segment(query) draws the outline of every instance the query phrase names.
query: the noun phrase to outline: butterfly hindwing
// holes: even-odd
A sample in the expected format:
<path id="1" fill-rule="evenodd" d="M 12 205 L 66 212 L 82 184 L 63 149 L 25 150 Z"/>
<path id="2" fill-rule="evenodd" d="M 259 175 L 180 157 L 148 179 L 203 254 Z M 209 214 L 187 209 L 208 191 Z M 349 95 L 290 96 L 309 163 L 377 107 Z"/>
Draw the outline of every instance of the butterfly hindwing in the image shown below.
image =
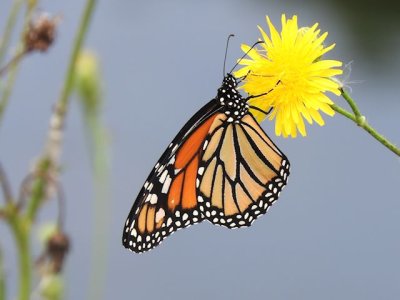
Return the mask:
<path id="1" fill-rule="evenodd" d="M 210 133 L 205 142 L 207 146 L 202 156 L 201 169 L 199 176 L 199 194 L 203 199 L 207 208 L 204 213 L 207 219 L 213 223 L 231 228 L 250 226 L 255 219 L 264 214 L 278 197 L 280 192 L 285 185 L 289 174 L 289 162 L 283 154 L 273 143 L 264 132 L 249 112 L 237 122 L 226 122 L 227 116 L 221 116 L 218 123 Z"/>

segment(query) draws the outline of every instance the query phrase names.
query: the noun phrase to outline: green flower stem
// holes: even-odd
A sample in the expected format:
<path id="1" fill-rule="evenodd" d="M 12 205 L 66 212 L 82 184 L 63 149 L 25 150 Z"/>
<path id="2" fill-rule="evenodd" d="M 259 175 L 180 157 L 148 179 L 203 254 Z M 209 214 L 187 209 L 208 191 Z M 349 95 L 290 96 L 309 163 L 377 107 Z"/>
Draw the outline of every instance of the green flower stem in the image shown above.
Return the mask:
<path id="1" fill-rule="evenodd" d="M 4 87 L 0 85 L 2 92 L 0 98 L 0 122 L 1 122 L 5 109 L 8 104 L 18 71 L 19 67 L 19 63 L 22 61 L 19 59 L 12 64 L 8 70 L 9 72 L 7 80 Z M 24 41 L 23 41 L 25 34 L 29 28 L 29 22 L 31 21 L 32 15 L 37 5 L 37 1 L 33 0 L 26 0 L 23 2 L 27 2 L 27 9 L 24 18 L 24 24 L 21 36 L 20 44 L 18 48 L 17 53 L 26 53 L 24 50 Z M 15 25 L 11 24 L 13 26 Z"/>
<path id="2" fill-rule="evenodd" d="M 81 21 L 80 27 L 75 40 L 73 50 L 70 59 L 66 77 L 59 101 L 60 110 L 65 114 L 69 101 L 69 100 L 73 86 L 74 78 L 74 71 L 76 64 L 77 59 L 82 47 L 84 39 L 86 35 L 96 2 L 96 0 L 87 0 L 84 12 Z"/>
<path id="3" fill-rule="evenodd" d="M 18 65 L 14 64 L 11 68 L 11 69 L 8 75 L 7 80 L 4 87 L 2 88 L 0 100 L 0 121 L 1 123 L 6 108 L 8 104 L 10 96 L 11 96 L 11 92 L 15 82 L 18 69 Z"/>
<path id="4" fill-rule="evenodd" d="M 28 53 L 25 49 L 22 49 L 22 51 L 20 51 L 8 62 L 4 66 L 0 68 L 0 77 L 8 71 L 13 65 L 18 63 L 23 57 L 24 55 Z"/>
<path id="5" fill-rule="evenodd" d="M 358 108 L 357 104 L 355 102 L 347 92 L 342 88 L 340 88 L 341 94 L 343 98 L 347 101 L 351 108 L 354 114 L 357 118 L 361 117 L 361 113 L 359 109 Z"/>
<path id="6" fill-rule="evenodd" d="M 27 217 L 32 223 L 35 219 L 36 215 L 41 203 L 45 199 L 46 195 L 48 179 L 47 181 L 44 177 L 46 176 L 40 176 L 43 174 L 47 174 L 51 167 L 51 163 L 48 159 L 44 158 L 38 163 L 37 170 L 38 177 L 33 181 L 31 190 L 30 201 L 28 202 L 28 206 L 26 214 Z"/>
<path id="7" fill-rule="evenodd" d="M 108 246 L 106 238 L 110 225 L 110 221 L 107 216 L 111 208 L 110 205 L 109 180 L 108 176 L 109 172 L 109 157 L 107 136 L 103 126 L 101 124 L 98 115 L 94 113 L 87 112 L 85 119 L 89 138 L 88 139 L 90 144 L 93 163 L 94 183 L 96 204 L 94 210 L 94 231 L 93 238 L 94 252 L 92 258 L 92 268 L 89 295 L 88 299 L 104 299 L 104 293 L 106 281 L 107 263 L 107 254 Z"/>
<path id="8" fill-rule="evenodd" d="M 0 65 L 3 63 L 9 44 L 12 33 L 15 26 L 18 14 L 19 11 L 23 2 L 22 0 L 14 0 L 7 20 L 4 32 L 2 36 L 2 40 L 0 42 Z"/>
<path id="9" fill-rule="evenodd" d="M 6 202 L 7 203 L 11 203 L 13 198 L 10 185 L 8 179 L 4 170 L 1 164 L 0 165 L 0 186 L 2 190 L 4 198 Z"/>
<path id="10" fill-rule="evenodd" d="M 16 241 L 19 267 L 19 279 L 18 300 L 30 300 L 31 280 L 31 271 L 32 267 L 30 249 L 30 242 L 29 238 L 30 228 L 30 221 L 25 218 L 19 214 L 15 207 L 15 209 L 9 213 L 8 217 L 8 221 L 12 230 L 14 237 Z"/>
<path id="11" fill-rule="evenodd" d="M 333 110 L 351 120 L 366 131 L 379 142 L 387 148 L 398 156 L 400 156 L 400 148 L 397 147 L 367 123 L 366 119 L 359 111 L 357 106 L 352 98 L 346 93 L 341 95 L 350 103 L 352 103 L 352 107 L 354 114 L 335 104 L 331 105 Z M 355 111 L 357 111 L 358 117 Z M 356 110 L 353 109 L 353 105 L 354 107 Z"/>
<path id="12" fill-rule="evenodd" d="M 78 56 L 83 44 L 93 12 L 97 0 L 87 0 L 81 21 L 74 43 L 64 83 L 60 96 L 56 104 L 54 119 L 57 120 L 58 125 L 57 126 L 61 131 L 64 126 L 65 118 L 73 85 L 74 77 L 74 70 Z M 28 210 L 28 216 L 30 220 L 34 220 L 41 203 L 45 197 L 47 184 L 46 176 L 39 176 L 33 186 L 32 198 L 30 198 Z M 47 143 L 47 148 L 37 170 L 39 174 L 48 174 L 49 169 L 56 167 L 58 163 L 52 152 L 58 152 L 59 149 L 53 149 L 61 146 L 51 138 L 55 135 L 50 134 Z M 50 131 L 53 129 L 51 126 Z"/>

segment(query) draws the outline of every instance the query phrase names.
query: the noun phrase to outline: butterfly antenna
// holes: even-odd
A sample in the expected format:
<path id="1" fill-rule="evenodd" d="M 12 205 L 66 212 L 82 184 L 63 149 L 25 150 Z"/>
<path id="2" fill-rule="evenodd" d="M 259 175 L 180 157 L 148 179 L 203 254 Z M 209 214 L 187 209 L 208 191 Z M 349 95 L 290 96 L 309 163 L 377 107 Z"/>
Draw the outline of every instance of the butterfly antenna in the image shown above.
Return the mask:
<path id="1" fill-rule="evenodd" d="M 235 36 L 233 35 L 235 34 L 230 34 L 227 39 L 225 53 L 224 59 L 223 70 L 223 77 L 225 77 L 225 68 L 227 56 L 228 48 L 230 39 Z"/>
<path id="2" fill-rule="evenodd" d="M 244 59 L 255 46 L 261 43 L 264 43 L 264 41 L 257 41 L 257 42 L 253 44 L 249 50 L 240 58 L 234 66 L 229 73 L 233 73 L 232 72 L 238 65 L 242 59 Z"/>

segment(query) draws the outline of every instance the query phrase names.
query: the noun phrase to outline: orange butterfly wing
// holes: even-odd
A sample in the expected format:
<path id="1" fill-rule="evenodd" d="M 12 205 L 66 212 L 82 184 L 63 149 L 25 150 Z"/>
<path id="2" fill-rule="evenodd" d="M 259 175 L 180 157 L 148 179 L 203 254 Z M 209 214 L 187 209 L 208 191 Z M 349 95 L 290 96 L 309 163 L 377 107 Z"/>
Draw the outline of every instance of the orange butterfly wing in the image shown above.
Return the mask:
<path id="1" fill-rule="evenodd" d="M 200 212 L 197 198 L 196 183 L 200 158 L 204 141 L 215 118 L 219 114 L 212 114 L 188 134 L 182 144 L 176 147 L 171 144 L 169 158 L 165 164 L 159 163 L 146 182 L 127 219 L 125 226 L 123 237 L 123 242 L 124 246 L 136 252 L 141 252 L 149 250 L 156 246 L 166 237 L 177 230 L 198 222 L 205 218 Z"/>

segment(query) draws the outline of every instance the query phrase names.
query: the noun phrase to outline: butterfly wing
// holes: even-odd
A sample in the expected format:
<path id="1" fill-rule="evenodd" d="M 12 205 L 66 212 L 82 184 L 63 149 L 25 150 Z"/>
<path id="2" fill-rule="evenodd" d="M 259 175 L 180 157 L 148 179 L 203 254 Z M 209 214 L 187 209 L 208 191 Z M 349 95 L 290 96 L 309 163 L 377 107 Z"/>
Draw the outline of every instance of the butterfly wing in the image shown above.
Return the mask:
<path id="1" fill-rule="evenodd" d="M 268 137 L 250 113 L 249 113 L 237 122 L 227 122 L 227 116 L 221 114 L 214 124 L 204 143 L 205 148 L 201 160 L 198 179 L 199 200 L 205 203 L 204 213 L 206 218 L 213 223 L 231 228 L 250 226 L 255 219 L 266 212 L 279 195 L 281 190 L 286 184 L 289 173 L 289 162 L 285 156 Z"/>
<path id="2" fill-rule="evenodd" d="M 177 230 L 198 222 L 205 218 L 198 209 L 196 182 L 202 146 L 212 124 L 220 108 L 213 99 L 190 119 L 177 135 L 161 157 L 148 177 L 137 198 L 126 220 L 122 241 L 125 247 L 136 252 L 141 252 L 149 250 L 156 246 L 166 237 Z"/>

